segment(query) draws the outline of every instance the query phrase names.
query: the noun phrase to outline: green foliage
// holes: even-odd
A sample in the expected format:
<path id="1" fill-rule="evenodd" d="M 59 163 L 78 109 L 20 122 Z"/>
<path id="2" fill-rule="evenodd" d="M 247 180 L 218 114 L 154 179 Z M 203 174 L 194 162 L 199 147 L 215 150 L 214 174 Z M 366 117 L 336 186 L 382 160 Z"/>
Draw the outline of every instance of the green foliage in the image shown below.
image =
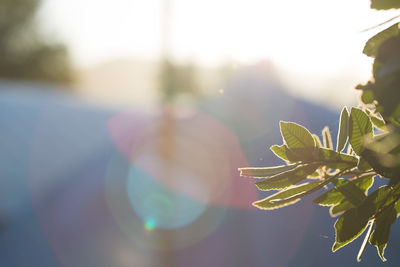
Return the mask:
<path id="1" fill-rule="evenodd" d="M 397 92 L 400 85 L 400 43 L 399 24 L 395 22 L 395 24 L 382 31 L 369 39 L 364 48 L 363 52 L 368 56 L 374 58 L 373 69 L 373 78 L 364 85 L 359 85 L 355 88 L 362 90 L 362 95 L 361 99 L 363 103 L 371 105 L 371 107 L 374 113 L 380 113 L 384 121 L 390 124 L 400 125 L 400 94 Z M 387 2 L 396 2 L 398 6 L 400 1 L 376 1 L 376 4 Z"/>
<path id="2" fill-rule="evenodd" d="M 379 256 L 381 257 L 382 261 L 386 261 L 385 257 L 384 256 L 384 251 L 387 245 L 389 238 L 390 231 L 391 225 L 395 222 L 397 215 L 396 211 L 393 205 L 389 207 L 382 212 L 381 216 L 378 217 L 375 222 L 375 229 L 372 234 L 370 238 L 370 244 L 375 245 L 378 251 Z"/>
<path id="3" fill-rule="evenodd" d="M 323 146 L 330 149 L 334 149 L 333 148 L 332 138 L 329 130 L 329 127 L 326 126 L 322 131 L 323 141 Z"/>
<path id="4" fill-rule="evenodd" d="M 329 206 L 331 216 L 340 216 L 335 223 L 336 239 L 331 250 L 336 251 L 359 237 L 369 225 L 369 230 L 359 254 L 359 260 L 368 241 L 376 247 L 381 258 L 385 260 L 384 253 L 389 237 L 390 228 L 400 211 L 400 182 L 391 179 L 388 185 L 381 187 L 368 195 L 368 191 L 373 184 L 374 177 L 383 173 L 376 170 L 376 158 L 365 157 L 365 151 L 372 153 L 391 153 L 399 153 L 400 142 L 396 140 L 389 142 L 395 146 L 388 151 L 387 138 L 392 137 L 390 134 L 374 136 L 371 120 L 372 113 L 353 107 L 349 116 L 346 107 L 341 112 L 337 145 L 334 151 L 329 129 L 325 127 L 322 132 L 323 140 L 322 145 L 317 136 L 312 134 L 305 128 L 295 123 L 281 122 L 281 132 L 284 143 L 280 146 L 275 145 L 270 148 L 273 152 L 287 162 L 287 165 L 264 168 L 243 168 L 239 169 L 242 176 L 250 176 L 260 179 L 255 184 L 260 191 L 278 190 L 279 191 L 263 199 L 252 203 L 255 207 L 265 210 L 271 210 L 294 204 L 303 197 L 321 190 L 331 183 L 332 187 L 315 198 L 313 202 L 322 206 Z M 394 178 L 399 173 L 397 164 L 393 168 L 381 165 L 385 168 L 390 170 Z M 351 148 L 348 153 L 340 153 L 347 144 Z M 384 122 L 376 116 L 381 129 Z M 312 182 L 306 181 L 313 178 Z"/>
<path id="5" fill-rule="evenodd" d="M 343 151 L 343 150 L 348 139 L 348 126 L 349 114 L 346 107 L 344 107 L 341 113 L 340 118 L 340 124 L 338 129 L 337 142 L 337 146 L 336 150 L 339 152 Z"/>
<path id="6" fill-rule="evenodd" d="M 280 124 L 281 133 L 284 140 L 287 145 L 287 147 L 293 151 L 297 151 L 303 153 L 312 153 L 316 145 L 314 139 L 311 134 L 307 129 L 302 126 L 295 123 L 289 122 L 285 122 L 281 121 Z"/>
<path id="7" fill-rule="evenodd" d="M 308 165 L 306 164 L 301 166 L 300 166 L 293 170 L 281 172 L 281 173 L 268 177 L 267 176 L 265 180 L 259 181 L 255 183 L 258 189 L 268 191 L 268 190 L 285 188 L 298 183 L 307 178 L 307 176 L 313 174 L 318 167 L 318 164 L 312 164 Z"/>
<path id="8" fill-rule="evenodd" d="M 254 206 L 264 210 L 271 210 L 290 205 L 299 202 L 300 198 L 295 197 L 313 188 L 319 184 L 319 180 L 314 182 L 311 182 L 302 184 L 295 186 L 290 187 L 283 190 L 264 199 L 257 201 L 253 203 Z"/>
<path id="9" fill-rule="evenodd" d="M 399 27 L 398 29 L 397 24 L 395 24 L 377 34 L 368 40 L 364 47 L 363 52 L 365 54 L 370 57 L 376 57 L 378 53 L 379 49 L 380 46 L 387 40 L 394 36 L 397 36 L 399 32 Z"/>
<path id="10" fill-rule="evenodd" d="M 361 110 L 356 108 L 352 108 L 350 115 L 349 126 L 349 141 L 351 145 L 354 152 L 359 156 L 364 148 L 364 139 L 367 138 L 371 139 L 373 132 L 372 128 L 372 124 L 367 114 Z"/>
<path id="11" fill-rule="evenodd" d="M 359 108 L 351 108 L 350 115 L 346 107 L 341 112 L 335 149 L 328 126 L 322 129 L 322 143 L 317 134 L 310 133 L 304 126 L 291 122 L 280 122 L 280 128 L 283 140 L 283 145 L 273 145 L 270 150 L 277 156 L 285 161 L 287 165 L 265 168 L 240 168 L 241 175 L 254 177 L 258 179 L 255 184 L 259 190 L 266 191 L 275 190 L 273 194 L 252 204 L 257 207 L 266 210 L 271 210 L 294 204 L 307 195 L 319 192 L 312 202 L 322 206 L 327 206 L 332 217 L 338 217 L 334 225 L 336 237 L 331 251 L 336 251 L 359 237 L 368 229 L 357 257 L 359 262 L 368 243 L 376 247 L 379 257 L 385 262 L 384 252 L 390 237 L 390 228 L 400 214 L 400 47 L 399 24 L 396 23 L 369 39 L 364 48 L 363 53 L 370 57 L 374 58 L 372 78 L 364 85 L 359 85 L 355 88 L 361 90 L 361 100 L 366 106 Z M 400 0 L 371 0 L 371 7 L 377 9 L 400 8 Z M 375 176 L 385 180 L 387 184 L 370 192 Z"/>
<path id="12" fill-rule="evenodd" d="M 371 8 L 379 10 L 389 9 L 394 8 L 400 8 L 400 1 L 396 0 L 371 0 Z"/>
<path id="13" fill-rule="evenodd" d="M 239 168 L 240 174 L 242 176 L 256 177 L 255 178 L 259 177 L 263 178 L 264 177 L 268 177 L 273 175 L 278 174 L 294 169 L 299 164 L 295 164 L 291 165 L 285 165 L 272 167 L 260 168 Z"/>

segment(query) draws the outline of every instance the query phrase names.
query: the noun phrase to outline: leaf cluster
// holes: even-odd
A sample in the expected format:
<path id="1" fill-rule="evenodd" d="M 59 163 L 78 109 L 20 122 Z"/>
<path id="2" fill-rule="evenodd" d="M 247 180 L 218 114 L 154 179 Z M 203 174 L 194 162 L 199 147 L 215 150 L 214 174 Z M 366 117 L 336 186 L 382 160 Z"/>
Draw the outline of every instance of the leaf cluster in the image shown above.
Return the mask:
<path id="1" fill-rule="evenodd" d="M 278 157 L 285 161 L 285 165 L 262 168 L 239 168 L 240 175 L 257 178 L 255 184 L 261 191 L 274 191 L 269 196 L 253 203 L 259 209 L 272 210 L 293 204 L 300 201 L 302 197 L 318 192 L 318 196 L 312 201 L 316 204 L 329 207 L 330 215 L 337 218 L 334 225 L 336 237 L 331 251 L 336 251 L 359 237 L 366 231 L 365 237 L 357 257 L 359 262 L 368 243 L 376 247 L 379 257 L 385 262 L 384 252 L 389 240 L 391 226 L 400 214 L 400 23 L 396 23 L 370 38 L 365 45 L 362 53 L 374 59 L 372 77 L 366 84 L 355 87 L 362 91 L 361 100 L 364 104 L 363 108 L 352 108 L 350 114 L 345 106 L 341 112 L 335 149 L 334 148 L 329 128 L 325 127 L 322 131 L 322 143 L 318 135 L 310 133 L 305 127 L 292 122 L 280 122 L 280 128 L 283 141 L 283 145 L 273 145 L 270 149 Z M 371 0 L 371 8 L 381 10 L 400 8 L 400 0 Z M 369 192 L 376 178 L 385 179 L 386 185 Z"/>
<path id="2" fill-rule="evenodd" d="M 280 121 L 280 128 L 283 141 L 283 145 L 275 145 L 270 148 L 276 155 L 285 161 L 285 165 L 271 167 L 253 168 L 239 168 L 241 176 L 256 177 L 255 184 L 260 191 L 275 191 L 265 198 L 252 203 L 255 207 L 265 210 L 272 210 L 296 203 L 303 197 L 316 192 L 321 193 L 312 201 L 317 204 L 330 207 L 330 215 L 338 218 L 335 223 L 336 239 L 331 250 L 336 251 L 356 239 L 368 228 L 368 232 L 357 259 L 360 260 L 365 247 L 368 242 L 377 248 L 379 256 L 385 261 L 384 252 L 389 238 L 390 228 L 400 212 L 400 185 L 394 176 L 388 177 L 388 184 L 368 194 L 375 177 L 383 177 L 382 173 L 375 169 L 376 159 L 369 157 L 377 143 L 382 142 L 387 138 L 385 134 L 375 135 L 374 129 L 382 128 L 386 125 L 384 121 L 371 113 L 358 108 L 352 108 L 350 114 L 345 106 L 341 113 L 335 150 L 329 128 L 325 127 L 322 132 L 322 143 L 318 135 L 312 134 L 304 127 L 292 122 Z"/>

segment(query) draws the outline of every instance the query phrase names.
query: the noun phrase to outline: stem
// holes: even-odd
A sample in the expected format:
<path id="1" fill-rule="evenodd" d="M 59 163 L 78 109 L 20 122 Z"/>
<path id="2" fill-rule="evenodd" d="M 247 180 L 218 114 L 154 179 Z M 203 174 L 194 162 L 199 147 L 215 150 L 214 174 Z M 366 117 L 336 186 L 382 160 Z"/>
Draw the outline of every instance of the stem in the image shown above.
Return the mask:
<path id="1" fill-rule="evenodd" d="M 379 24 L 368 28 L 361 31 L 361 32 L 365 32 L 376 28 L 380 26 L 384 25 L 400 17 L 400 15 L 398 15 L 394 17 Z"/>
<path id="2" fill-rule="evenodd" d="M 374 171 L 367 171 L 363 172 L 355 171 L 351 171 L 346 174 L 350 174 L 353 176 L 350 178 L 357 177 L 363 177 L 369 175 L 376 175 L 378 174 Z"/>
<path id="3" fill-rule="evenodd" d="M 361 258 L 365 250 L 367 244 L 372 232 L 373 226 L 375 225 L 375 221 L 373 220 L 372 219 L 369 223 L 369 227 L 368 231 L 360 248 L 359 252 L 357 256 L 357 262 L 360 262 L 361 260 Z"/>

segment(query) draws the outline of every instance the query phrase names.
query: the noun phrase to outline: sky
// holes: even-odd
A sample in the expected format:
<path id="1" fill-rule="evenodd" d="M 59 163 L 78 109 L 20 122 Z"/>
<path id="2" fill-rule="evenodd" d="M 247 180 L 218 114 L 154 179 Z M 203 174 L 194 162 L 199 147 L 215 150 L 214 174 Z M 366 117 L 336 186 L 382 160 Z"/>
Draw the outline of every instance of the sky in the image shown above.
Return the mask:
<path id="1" fill-rule="evenodd" d="M 285 1 L 257 0 L 170 0 L 169 24 L 162 13 L 166 0 L 44 0 L 41 16 L 43 26 L 56 37 L 69 45 L 75 65 L 84 68 L 115 58 L 125 58 L 158 59 L 162 53 L 163 33 L 168 32 L 167 45 L 169 53 L 176 61 L 189 61 L 210 66 L 214 66 L 228 60 L 248 64 L 264 59 L 270 60 L 282 70 L 303 77 L 303 84 L 299 85 L 312 91 L 318 86 L 318 79 L 312 84 L 304 82 L 308 77 L 333 78 L 342 73 L 353 72 L 357 80 L 366 80 L 370 75 L 372 61 L 361 53 L 365 41 L 381 28 L 365 32 L 363 30 L 397 15 L 394 11 L 376 11 L 369 9 L 369 0 L 340 0 L 332 1 L 310 0 L 289 0 Z"/>

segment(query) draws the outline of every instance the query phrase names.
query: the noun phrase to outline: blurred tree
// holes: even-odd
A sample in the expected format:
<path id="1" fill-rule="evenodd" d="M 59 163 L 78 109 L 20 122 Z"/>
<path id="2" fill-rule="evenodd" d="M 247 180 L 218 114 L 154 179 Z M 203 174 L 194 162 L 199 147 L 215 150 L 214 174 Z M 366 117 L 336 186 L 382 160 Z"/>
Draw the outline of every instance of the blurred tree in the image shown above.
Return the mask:
<path id="1" fill-rule="evenodd" d="M 0 78 L 17 79 L 44 81 L 68 84 L 72 81 L 72 69 L 69 60 L 68 51 L 65 45 L 48 41 L 43 36 L 40 32 L 36 19 L 36 15 L 42 1 L 40 0 L 0 0 Z"/>
<path id="2" fill-rule="evenodd" d="M 199 96 L 199 85 L 196 78 L 196 66 L 192 64 L 179 65 L 175 64 L 168 60 L 164 59 L 161 66 L 161 75 L 160 79 L 161 85 L 161 98 L 162 102 L 169 103 L 173 102 L 179 95 L 185 94 L 193 96 Z"/>

